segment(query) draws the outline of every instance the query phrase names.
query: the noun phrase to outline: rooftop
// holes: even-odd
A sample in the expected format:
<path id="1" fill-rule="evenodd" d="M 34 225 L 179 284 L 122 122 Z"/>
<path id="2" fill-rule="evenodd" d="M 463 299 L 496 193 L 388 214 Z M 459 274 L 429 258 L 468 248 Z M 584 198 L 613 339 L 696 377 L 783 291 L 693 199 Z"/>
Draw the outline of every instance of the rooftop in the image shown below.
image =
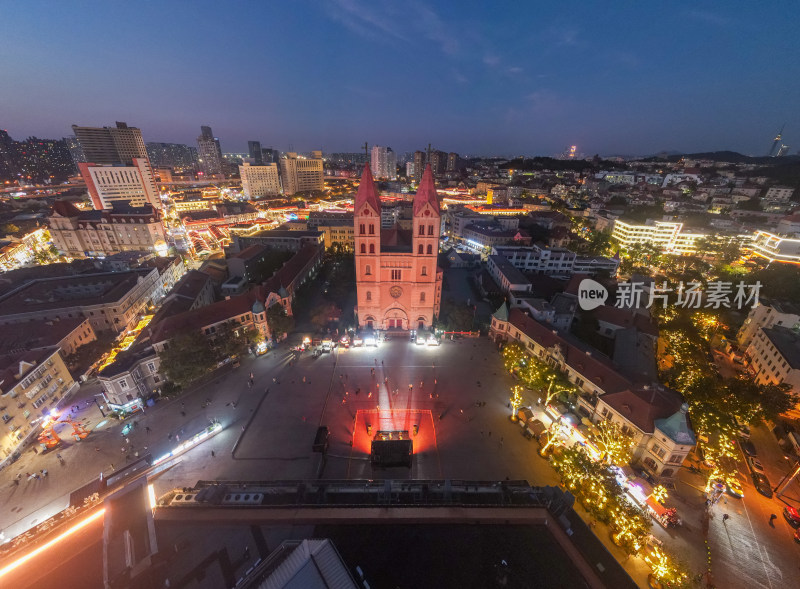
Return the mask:
<path id="1" fill-rule="evenodd" d="M 787 362 L 791 368 L 796 369 L 800 368 L 800 334 L 791 329 L 781 326 L 776 326 L 768 328 L 762 328 L 765 335 Z"/>
<path id="2" fill-rule="evenodd" d="M 4 326 L 0 338 L 0 353 L 12 353 L 16 351 L 39 349 L 56 345 L 86 321 L 83 317 L 77 317 L 51 321 L 37 320 L 20 324 Z"/>
<path id="3" fill-rule="evenodd" d="M 645 433 L 653 433 L 655 428 L 655 421 L 669 417 L 679 410 L 683 401 L 679 393 L 675 391 L 659 385 L 645 386 L 613 392 L 602 395 L 601 400 L 615 410 Z"/>

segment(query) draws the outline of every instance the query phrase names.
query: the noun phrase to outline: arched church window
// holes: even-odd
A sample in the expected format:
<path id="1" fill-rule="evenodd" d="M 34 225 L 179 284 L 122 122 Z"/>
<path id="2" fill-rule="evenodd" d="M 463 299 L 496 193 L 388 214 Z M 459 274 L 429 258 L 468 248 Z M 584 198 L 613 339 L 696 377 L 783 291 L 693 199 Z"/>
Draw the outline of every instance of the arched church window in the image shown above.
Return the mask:
<path id="1" fill-rule="evenodd" d="M 431 255 L 432 253 L 432 245 L 428 244 L 430 245 L 427 245 L 427 254 Z"/>
<path id="2" fill-rule="evenodd" d="M 365 254 L 366 252 L 366 246 L 363 242 L 360 247 L 360 252 L 361 254 Z"/>
<path id="3" fill-rule="evenodd" d="M 371 275 L 371 266 L 366 264 L 365 275 Z"/>
<path id="4" fill-rule="evenodd" d="M 369 247 L 369 252 L 370 254 L 374 254 L 375 252 L 375 246 L 374 244 L 370 244 Z"/>
<path id="5" fill-rule="evenodd" d="M 419 244 L 418 249 L 418 254 L 423 254 L 423 245 L 421 244 Z"/>
<path id="6" fill-rule="evenodd" d="M 428 235 L 431 236 L 435 233 L 433 233 L 434 229 L 434 224 L 433 226 L 432 224 L 428 226 Z"/>

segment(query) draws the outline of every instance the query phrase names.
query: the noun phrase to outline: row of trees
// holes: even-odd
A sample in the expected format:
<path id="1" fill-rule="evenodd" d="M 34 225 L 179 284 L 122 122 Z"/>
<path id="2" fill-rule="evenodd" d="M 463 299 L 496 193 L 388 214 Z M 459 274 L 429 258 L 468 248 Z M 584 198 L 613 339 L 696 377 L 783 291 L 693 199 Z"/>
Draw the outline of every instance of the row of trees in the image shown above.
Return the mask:
<path id="1" fill-rule="evenodd" d="M 561 371 L 542 361 L 529 355 L 520 342 L 510 342 L 503 348 L 502 355 L 505 369 L 515 374 L 526 388 L 539 392 L 541 401 L 545 406 L 549 403 L 560 394 L 576 394 L 577 390 L 574 384 L 569 381 Z"/>
<path id="2" fill-rule="evenodd" d="M 563 485 L 573 493 L 576 498 L 591 516 L 609 526 L 613 541 L 629 555 L 642 554 L 651 567 L 653 577 L 668 587 L 681 588 L 690 586 L 690 578 L 684 566 L 657 547 L 649 546 L 647 542 L 653 522 L 649 513 L 628 499 L 625 491 L 605 461 L 593 461 L 582 447 L 576 446 L 570 448 L 557 448 L 552 454 L 551 463 L 562 478 Z M 657 498 L 657 493 L 655 489 L 652 497 Z"/>

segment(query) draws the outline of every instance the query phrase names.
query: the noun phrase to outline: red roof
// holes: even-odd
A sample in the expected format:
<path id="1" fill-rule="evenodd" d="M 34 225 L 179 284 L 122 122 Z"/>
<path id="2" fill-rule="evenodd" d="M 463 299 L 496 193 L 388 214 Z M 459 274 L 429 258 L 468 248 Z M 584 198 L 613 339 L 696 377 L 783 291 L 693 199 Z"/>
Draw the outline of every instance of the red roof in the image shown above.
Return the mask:
<path id="1" fill-rule="evenodd" d="M 358 191 L 355 200 L 354 209 L 357 215 L 361 211 L 364 204 L 370 205 L 375 212 L 380 212 L 381 207 L 370 168 L 368 162 L 364 167 Z"/>
<path id="2" fill-rule="evenodd" d="M 660 386 L 650 386 L 614 392 L 602 395 L 601 399 L 626 419 L 631 422 L 644 432 L 651 433 L 655 430 L 654 420 L 664 419 L 679 411 L 683 399 L 676 391 Z"/>
<path id="3" fill-rule="evenodd" d="M 605 393 L 615 392 L 627 389 L 632 386 L 632 382 L 620 373 L 611 361 L 603 356 L 598 352 L 584 349 L 575 342 L 566 339 L 553 329 L 528 316 L 520 308 L 510 310 L 509 323 L 543 347 L 548 348 L 559 346 L 563 353 L 566 364 L 588 381 L 598 386 Z"/>
<path id="4" fill-rule="evenodd" d="M 430 164 L 428 164 L 424 171 L 416 194 L 413 203 L 413 214 L 417 215 L 422 209 L 426 203 L 431 205 L 436 214 L 440 214 L 439 202 L 433 175 Z"/>
<path id="5" fill-rule="evenodd" d="M 273 292 L 278 293 L 282 287 L 288 290 L 293 284 L 300 274 L 309 263 L 319 252 L 319 248 L 314 245 L 307 245 L 302 248 L 268 279 L 263 283 L 263 287 L 265 296 Z"/>

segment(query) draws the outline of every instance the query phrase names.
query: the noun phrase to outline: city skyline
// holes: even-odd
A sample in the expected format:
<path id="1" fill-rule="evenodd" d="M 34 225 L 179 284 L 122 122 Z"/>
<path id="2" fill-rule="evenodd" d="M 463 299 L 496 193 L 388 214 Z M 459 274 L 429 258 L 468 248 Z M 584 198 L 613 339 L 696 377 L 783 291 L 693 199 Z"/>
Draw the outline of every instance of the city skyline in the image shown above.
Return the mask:
<path id="1" fill-rule="evenodd" d="M 145 141 L 194 144 L 200 125 L 211 125 L 225 152 L 246 153 L 248 139 L 286 151 L 356 152 L 364 142 L 391 146 L 398 154 L 423 148 L 430 142 L 442 150 L 477 155 L 552 155 L 573 144 L 583 153 L 646 155 L 669 149 L 688 153 L 728 149 L 751 155 L 766 155 L 777 131 L 785 124 L 784 141 L 797 153 L 800 122 L 795 108 L 800 92 L 791 30 L 799 15 L 797 6 L 765 9 L 742 2 L 712 4 L 676 3 L 669 14 L 644 7 L 611 14 L 605 5 L 586 3 L 568 12 L 558 7 L 517 7 L 488 14 L 479 5 L 338 1 L 313 12 L 291 6 L 257 7 L 247 13 L 223 12 L 211 3 L 194 4 L 191 13 L 175 2 L 162 6 L 72 6 L 29 3 L 8 7 L 1 29 L 6 42 L 0 48 L 8 83 L 0 91 L 5 110 L 0 125 L 16 138 L 69 136 L 70 125 L 103 126 L 120 119 L 142 129 Z M 37 30 L 36 43 L 25 36 Z"/>

